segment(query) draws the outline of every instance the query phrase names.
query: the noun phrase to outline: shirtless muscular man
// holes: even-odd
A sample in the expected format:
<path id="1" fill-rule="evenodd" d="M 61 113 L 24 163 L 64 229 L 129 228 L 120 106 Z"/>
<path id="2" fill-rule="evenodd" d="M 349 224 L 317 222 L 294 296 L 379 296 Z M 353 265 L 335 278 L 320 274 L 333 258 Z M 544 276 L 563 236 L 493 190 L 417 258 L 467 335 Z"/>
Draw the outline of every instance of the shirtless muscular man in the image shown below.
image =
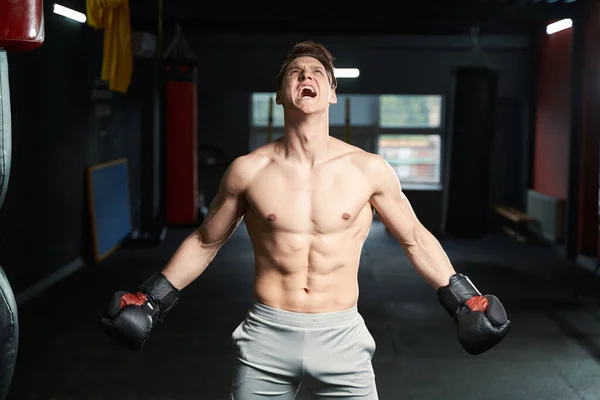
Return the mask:
<path id="1" fill-rule="evenodd" d="M 222 246 L 244 219 L 255 252 L 254 304 L 232 335 L 237 357 L 230 397 L 236 400 L 265 399 L 294 399 L 301 382 L 305 382 L 314 399 L 355 399 L 372 400 L 378 398 L 372 363 L 376 345 L 357 309 L 358 292 L 357 275 L 361 251 L 373 221 L 373 210 L 401 245 L 416 271 L 436 292 L 442 306 L 456 322 L 458 340 L 469 354 L 480 354 L 498 344 L 507 333 L 510 323 L 501 302 L 494 296 L 481 294 L 468 278 L 456 272 L 436 238 L 419 222 L 402 190 L 396 173 L 383 158 L 329 136 L 329 105 L 337 102 L 332 55 L 320 43 L 303 42 L 294 46 L 288 54 L 277 77 L 276 102 L 284 109 L 284 136 L 233 161 L 222 179 L 219 190 L 202 225 L 183 241 L 163 270 L 153 275 L 133 293 L 116 292 L 101 318 L 103 328 L 111 338 L 130 349 L 139 349 L 144 345 L 154 326 L 180 301 L 180 292 L 203 273 Z"/>

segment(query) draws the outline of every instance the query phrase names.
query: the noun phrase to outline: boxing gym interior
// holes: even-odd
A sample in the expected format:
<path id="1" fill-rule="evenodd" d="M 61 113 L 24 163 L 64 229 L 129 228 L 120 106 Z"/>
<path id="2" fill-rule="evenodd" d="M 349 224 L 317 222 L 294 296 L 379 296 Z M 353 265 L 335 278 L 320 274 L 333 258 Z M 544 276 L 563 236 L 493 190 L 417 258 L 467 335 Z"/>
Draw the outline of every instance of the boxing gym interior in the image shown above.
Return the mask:
<path id="1" fill-rule="evenodd" d="M 416 273 L 401 246 L 376 215 L 360 258 L 358 308 L 377 345 L 373 363 L 380 399 L 600 400 L 599 144 L 600 120 L 600 0 L 561 0 L 426 0 L 392 3 L 316 2 L 264 0 L 230 4 L 180 0 L 82 1 L 0 0 L 0 355 L 0 400 L 45 400 L 228 399 L 235 355 L 230 337 L 253 302 L 254 253 L 243 221 L 202 275 L 181 293 L 181 301 L 154 329 L 141 351 L 121 348 L 104 333 L 98 321 L 109 298 L 116 291 L 134 291 L 149 276 L 162 270 L 182 241 L 202 224 L 222 177 L 233 160 L 283 136 L 283 110 L 275 101 L 275 79 L 285 54 L 296 43 L 309 39 L 324 44 L 335 58 L 338 102 L 329 108 L 330 135 L 386 159 L 395 171 L 420 222 L 437 237 L 457 272 L 467 274 L 481 292 L 501 298 L 510 322 L 510 331 L 500 343 L 481 355 L 466 354 L 457 340 L 455 323 L 440 305 L 435 291 Z M 309 399 L 309 393 L 301 386 L 297 399 Z"/>

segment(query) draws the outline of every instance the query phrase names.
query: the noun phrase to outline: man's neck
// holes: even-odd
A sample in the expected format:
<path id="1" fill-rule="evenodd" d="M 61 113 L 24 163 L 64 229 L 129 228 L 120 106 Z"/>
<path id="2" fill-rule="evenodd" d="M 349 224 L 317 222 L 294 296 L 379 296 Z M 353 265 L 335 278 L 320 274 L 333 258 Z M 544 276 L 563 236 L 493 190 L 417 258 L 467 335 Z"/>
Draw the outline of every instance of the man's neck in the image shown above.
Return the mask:
<path id="1" fill-rule="evenodd" d="M 294 159 L 302 164 L 313 166 L 321 161 L 327 159 L 329 150 L 329 122 L 327 114 L 323 115 L 315 115 L 300 119 L 285 118 L 284 135 L 282 139 L 282 143 L 286 158 Z"/>

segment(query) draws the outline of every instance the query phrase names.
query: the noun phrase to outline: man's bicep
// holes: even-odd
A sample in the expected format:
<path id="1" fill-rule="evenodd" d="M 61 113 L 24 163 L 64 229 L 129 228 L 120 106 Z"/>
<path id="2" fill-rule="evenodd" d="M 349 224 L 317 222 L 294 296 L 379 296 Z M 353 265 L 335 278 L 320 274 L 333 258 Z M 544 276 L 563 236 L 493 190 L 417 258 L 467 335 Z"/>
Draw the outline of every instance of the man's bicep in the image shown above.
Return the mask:
<path id="1" fill-rule="evenodd" d="M 219 191 L 211 203 L 206 216 L 198 231 L 204 245 L 211 245 L 222 244 L 233 232 L 242 220 L 245 210 L 246 204 L 243 196 L 227 193 Z"/>
<path id="2" fill-rule="evenodd" d="M 408 199 L 403 192 L 397 175 L 393 168 L 384 160 L 380 159 L 378 165 L 372 172 L 373 194 L 371 198 L 371 203 L 375 209 L 381 221 L 392 234 L 403 244 L 410 244 L 414 239 L 414 231 L 420 224 Z"/>
<path id="3" fill-rule="evenodd" d="M 240 223 L 246 210 L 247 205 L 245 197 L 245 185 L 234 163 L 226 172 L 221 181 L 218 192 L 210 205 L 204 220 L 198 231 L 204 245 L 209 245 L 222 244 L 230 236 Z"/>

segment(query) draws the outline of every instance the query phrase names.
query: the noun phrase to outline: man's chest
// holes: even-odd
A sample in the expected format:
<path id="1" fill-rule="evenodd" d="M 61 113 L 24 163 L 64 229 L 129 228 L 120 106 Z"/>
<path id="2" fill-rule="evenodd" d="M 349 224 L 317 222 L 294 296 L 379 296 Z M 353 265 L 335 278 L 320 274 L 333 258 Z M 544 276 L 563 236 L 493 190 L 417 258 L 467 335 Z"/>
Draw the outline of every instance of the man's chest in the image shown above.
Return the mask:
<path id="1" fill-rule="evenodd" d="M 372 193 L 371 187 L 362 175 L 355 170 L 345 171 L 337 169 L 319 173 L 302 175 L 284 171 L 275 171 L 266 173 L 254 182 L 247 192 L 247 201 L 253 213 L 256 218 L 281 229 L 296 231 L 294 230 L 316 229 L 323 232 L 334 231 L 352 225 L 367 207 Z"/>

